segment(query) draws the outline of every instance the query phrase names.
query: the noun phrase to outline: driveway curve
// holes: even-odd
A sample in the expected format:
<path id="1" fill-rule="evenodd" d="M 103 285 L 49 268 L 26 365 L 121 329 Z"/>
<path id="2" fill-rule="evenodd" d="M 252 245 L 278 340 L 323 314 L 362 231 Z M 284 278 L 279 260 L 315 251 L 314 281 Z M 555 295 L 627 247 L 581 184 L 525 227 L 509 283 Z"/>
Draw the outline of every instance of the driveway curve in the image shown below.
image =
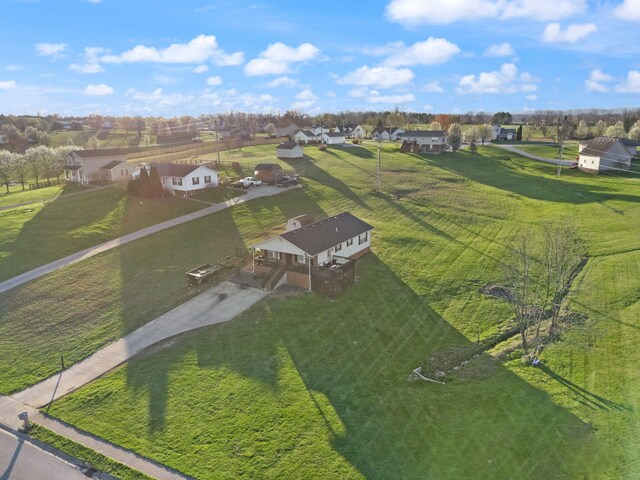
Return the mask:
<path id="1" fill-rule="evenodd" d="M 510 151 L 517 154 L 534 160 L 556 165 L 558 165 L 559 161 L 557 160 L 547 158 L 534 155 L 519 149 L 513 145 L 501 144 L 494 144 L 494 146 Z M 563 166 L 573 166 L 577 165 L 577 161 L 563 160 L 559 163 Z"/>

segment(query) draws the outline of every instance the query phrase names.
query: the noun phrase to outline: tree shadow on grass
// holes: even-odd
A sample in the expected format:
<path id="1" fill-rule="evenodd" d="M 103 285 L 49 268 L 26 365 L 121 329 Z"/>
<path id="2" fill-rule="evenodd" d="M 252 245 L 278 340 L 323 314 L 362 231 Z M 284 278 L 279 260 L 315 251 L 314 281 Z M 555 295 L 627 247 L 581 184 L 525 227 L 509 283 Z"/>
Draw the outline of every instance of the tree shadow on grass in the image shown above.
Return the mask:
<path id="1" fill-rule="evenodd" d="M 548 376 L 569 389 L 576 399 L 577 401 L 591 409 L 598 409 L 608 411 L 613 410 L 630 412 L 633 410 L 630 406 L 615 402 L 593 393 L 563 377 L 556 373 L 543 363 L 538 364 L 540 370 L 547 374 Z"/>
<path id="2" fill-rule="evenodd" d="M 299 174 L 322 185 L 333 189 L 339 194 L 361 207 L 370 210 L 370 207 L 363 201 L 361 197 L 351 190 L 349 186 L 337 178 L 331 175 L 326 171 L 317 166 L 313 157 L 305 155 L 303 159 L 282 159 Z"/>
<path id="3" fill-rule="evenodd" d="M 526 168 L 515 163 L 507 163 L 494 157 L 478 153 L 474 155 L 465 151 L 454 153 L 445 153 L 431 156 L 414 154 L 408 154 L 424 163 L 467 178 L 475 182 L 537 200 L 552 201 L 564 203 L 583 204 L 613 200 L 636 202 L 640 202 L 640 195 L 630 195 L 615 193 L 614 189 L 599 185 L 576 184 L 568 181 L 535 175 L 531 173 L 531 168 Z M 554 167 L 546 164 L 531 167 L 539 171 L 546 170 L 550 173 Z M 549 182 L 554 182 L 551 189 Z"/>
<path id="4" fill-rule="evenodd" d="M 272 392 L 280 390 L 277 355 L 279 345 L 283 344 L 308 392 L 308 409 L 316 412 L 317 421 L 327 428 L 334 449 L 366 478 L 541 478 L 560 477 L 575 478 L 598 469 L 600 447 L 585 423 L 554 403 L 546 393 L 538 390 L 498 364 L 492 364 L 493 374 L 480 380 L 462 380 L 445 385 L 407 382 L 408 374 L 431 353 L 471 343 L 430 307 L 428 299 L 417 295 L 374 255 L 370 253 L 357 264 L 358 283 L 333 301 L 316 294 L 271 299 L 258 304 L 240 318 L 228 324 L 213 327 L 194 339 L 199 367 L 216 370 L 225 368 L 265 384 Z M 326 416 L 327 408 L 315 400 L 318 394 L 327 400 L 345 428 L 337 430 Z M 567 456 L 567 438 L 570 443 L 571 457 Z M 270 415 L 274 412 L 263 411 L 257 415 Z"/>

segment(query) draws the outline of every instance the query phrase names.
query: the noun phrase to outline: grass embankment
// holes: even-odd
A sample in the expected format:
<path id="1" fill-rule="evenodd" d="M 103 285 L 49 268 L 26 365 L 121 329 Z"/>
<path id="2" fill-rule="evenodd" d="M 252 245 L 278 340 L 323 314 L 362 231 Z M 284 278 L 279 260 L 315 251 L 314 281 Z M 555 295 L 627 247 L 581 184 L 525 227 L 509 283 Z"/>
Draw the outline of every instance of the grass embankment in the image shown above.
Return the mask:
<path id="1" fill-rule="evenodd" d="M 48 203 L 31 205 L 0 211 L 0 280 L 4 280 L 42 265 L 103 242 L 157 223 L 201 209 L 206 205 L 170 197 L 159 199 L 143 199 L 128 196 L 122 191 L 112 188 L 66 197 L 62 196 Z"/>
<path id="2" fill-rule="evenodd" d="M 153 480 L 149 476 L 109 458 L 73 441 L 59 435 L 39 425 L 33 425 L 29 432 L 30 435 L 40 441 L 47 444 L 64 453 L 81 461 L 89 464 L 98 470 L 106 473 L 121 480 Z"/>
<path id="3" fill-rule="evenodd" d="M 0 370 L 0 383 L 5 392 L 19 389 L 56 370 L 60 352 L 73 362 L 189 298 L 183 279 L 184 272 L 195 265 L 227 256 L 238 245 L 249 245 L 295 214 L 310 213 L 321 216 L 348 210 L 375 226 L 373 255 L 358 264 L 358 284 L 333 301 L 316 294 L 266 300 L 232 323 L 215 327 L 134 361 L 53 405 L 50 413 L 180 470 L 203 478 L 236 477 L 241 474 L 266 477 L 467 478 L 577 478 L 588 472 L 590 478 L 609 478 L 611 463 L 631 467 L 625 446 L 638 443 L 637 430 L 627 429 L 618 418 L 611 423 L 612 437 L 592 433 L 589 407 L 565 408 L 543 386 L 522 381 L 525 374 L 544 375 L 542 370 L 524 369 L 516 363 L 503 366 L 483 359 L 465 374 L 465 379 L 445 386 L 407 383 L 407 374 L 430 354 L 495 335 L 512 314 L 506 304 L 478 293 L 480 285 L 501 279 L 502 242 L 521 229 L 547 219 L 574 218 L 592 256 L 640 249 L 637 179 L 597 177 L 571 170 L 557 181 L 554 166 L 524 160 L 492 148 L 481 148 L 478 156 L 465 152 L 430 157 L 397 154 L 397 145 L 383 150 L 383 192 L 375 193 L 376 148 L 307 149 L 308 158 L 290 164 L 306 174 L 306 190 L 294 190 L 274 198 L 258 199 L 101 255 L 0 296 L 8 311 L 0 314 L 0 346 L 7 354 Z M 603 383 L 594 384 L 596 394 L 622 404 L 618 393 Z M 130 415 L 143 419 L 132 429 Z M 613 352 L 619 345 L 612 343 L 603 348 Z M 634 348 L 628 359 L 638 359 Z M 65 297 L 65 306 L 53 303 Z M 620 383 L 620 391 L 633 393 Z"/>

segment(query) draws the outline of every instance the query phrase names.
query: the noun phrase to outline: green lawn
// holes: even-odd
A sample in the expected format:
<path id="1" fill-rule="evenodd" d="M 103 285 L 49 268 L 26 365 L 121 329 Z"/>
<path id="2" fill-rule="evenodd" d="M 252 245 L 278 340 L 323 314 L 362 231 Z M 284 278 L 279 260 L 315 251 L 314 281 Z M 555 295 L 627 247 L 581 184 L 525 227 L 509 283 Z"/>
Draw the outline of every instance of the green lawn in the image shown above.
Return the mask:
<path id="1" fill-rule="evenodd" d="M 191 198 L 211 203 L 221 203 L 232 198 L 244 195 L 246 192 L 238 189 L 221 187 L 215 187 L 202 190 Z"/>
<path id="2" fill-rule="evenodd" d="M 517 148 L 525 152 L 546 158 L 557 159 L 559 155 L 559 147 L 551 145 L 514 144 Z M 563 156 L 562 158 L 566 160 L 575 160 L 579 153 L 577 143 L 566 143 L 564 146 Z"/>
<path id="3" fill-rule="evenodd" d="M 375 226 L 372 254 L 358 264 L 358 284 L 333 301 L 316 294 L 269 298 L 233 322 L 208 329 L 134 361 L 53 405 L 49 413 L 199 478 L 307 478 L 611 478 L 613 471 L 632 471 L 638 458 L 628 453 L 639 440 L 638 419 L 631 399 L 638 389 L 620 381 L 602 382 L 594 392 L 588 382 L 606 376 L 607 360 L 584 360 L 593 350 L 573 358 L 572 377 L 554 363 L 571 337 L 544 353 L 549 370 L 616 404 L 631 405 L 626 417 L 608 417 L 582 404 L 571 405 L 571 390 L 543 380 L 551 375 L 513 362 L 503 365 L 483 358 L 449 386 L 407 383 L 407 374 L 433 353 L 496 335 L 511 316 L 508 305 L 477 293 L 482 284 L 501 280 L 502 242 L 524 227 L 555 218 L 573 218 L 593 258 L 584 273 L 585 301 L 591 299 L 600 279 L 585 280 L 597 261 L 640 249 L 638 179 L 594 176 L 568 170 L 557 181 L 554 166 L 508 156 L 495 147 L 480 148 L 478 156 L 467 152 L 429 156 L 398 154 L 396 145 L 383 146 L 383 193 L 374 192 L 377 148 L 306 148 L 307 158 L 288 164 L 305 175 L 305 187 L 272 198 L 258 199 L 150 237 L 96 257 L 0 295 L 5 311 L 0 312 L 0 389 L 8 394 L 56 371 L 60 354 L 74 362 L 191 297 L 183 282 L 184 271 L 205 261 L 213 261 L 266 236 L 294 214 L 311 213 L 319 217 L 348 210 Z M 630 373 L 640 355 L 617 335 L 601 343 L 610 356 L 624 349 L 622 364 Z M 621 290 L 613 286 L 603 294 L 615 297 L 627 287 L 621 277 Z M 627 302 L 637 306 L 637 296 L 624 294 Z M 637 329 L 637 315 L 625 321 Z"/>
<path id="4" fill-rule="evenodd" d="M 116 189 L 105 189 L 69 197 L 61 196 L 54 200 L 43 204 L 36 204 L 0 211 L 0 281 L 17 275 L 42 265 L 119 236 L 206 207 L 202 204 L 171 198 L 166 198 L 141 201 L 139 198 L 127 196 L 124 192 Z"/>
<path id="5" fill-rule="evenodd" d="M 0 186 L 0 207 L 5 207 L 30 202 L 45 202 L 50 201 L 62 195 L 86 190 L 88 188 L 74 184 L 59 185 L 32 190 L 27 189 L 22 191 L 22 186 L 19 184 L 14 186 L 9 187 L 8 193 L 5 186 Z"/>

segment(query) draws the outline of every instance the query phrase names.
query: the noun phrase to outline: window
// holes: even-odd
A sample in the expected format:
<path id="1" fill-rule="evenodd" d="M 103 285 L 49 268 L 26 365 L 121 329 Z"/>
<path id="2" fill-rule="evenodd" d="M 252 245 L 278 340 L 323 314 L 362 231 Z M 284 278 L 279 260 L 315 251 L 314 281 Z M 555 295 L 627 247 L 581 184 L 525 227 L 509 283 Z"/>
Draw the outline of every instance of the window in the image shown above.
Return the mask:
<path id="1" fill-rule="evenodd" d="M 205 176 L 204 177 L 204 183 L 206 184 L 210 184 L 211 182 L 211 176 L 209 175 Z"/>
<path id="2" fill-rule="evenodd" d="M 341 251 L 342 247 L 342 243 L 339 244 L 334 247 L 334 252 L 338 252 Z"/>
<path id="3" fill-rule="evenodd" d="M 268 257 L 274 260 L 276 260 L 280 259 L 280 252 L 274 251 L 268 251 Z"/>
<path id="4" fill-rule="evenodd" d="M 353 238 L 348 240 L 347 239 L 346 246 L 348 247 L 353 245 L 354 240 Z"/>
<path id="5" fill-rule="evenodd" d="M 176 177 L 172 177 L 172 183 L 173 185 L 182 186 L 182 178 Z"/>
<path id="6" fill-rule="evenodd" d="M 200 182 L 200 178 L 198 177 L 192 177 L 192 185 L 199 185 Z"/>
<path id="7" fill-rule="evenodd" d="M 296 258 L 297 263 L 304 264 L 308 264 L 310 259 L 311 258 L 304 254 L 302 255 L 297 255 Z"/>
<path id="8" fill-rule="evenodd" d="M 362 245 L 364 243 L 368 240 L 368 232 L 364 232 L 366 233 L 359 235 L 359 241 L 358 245 Z"/>

